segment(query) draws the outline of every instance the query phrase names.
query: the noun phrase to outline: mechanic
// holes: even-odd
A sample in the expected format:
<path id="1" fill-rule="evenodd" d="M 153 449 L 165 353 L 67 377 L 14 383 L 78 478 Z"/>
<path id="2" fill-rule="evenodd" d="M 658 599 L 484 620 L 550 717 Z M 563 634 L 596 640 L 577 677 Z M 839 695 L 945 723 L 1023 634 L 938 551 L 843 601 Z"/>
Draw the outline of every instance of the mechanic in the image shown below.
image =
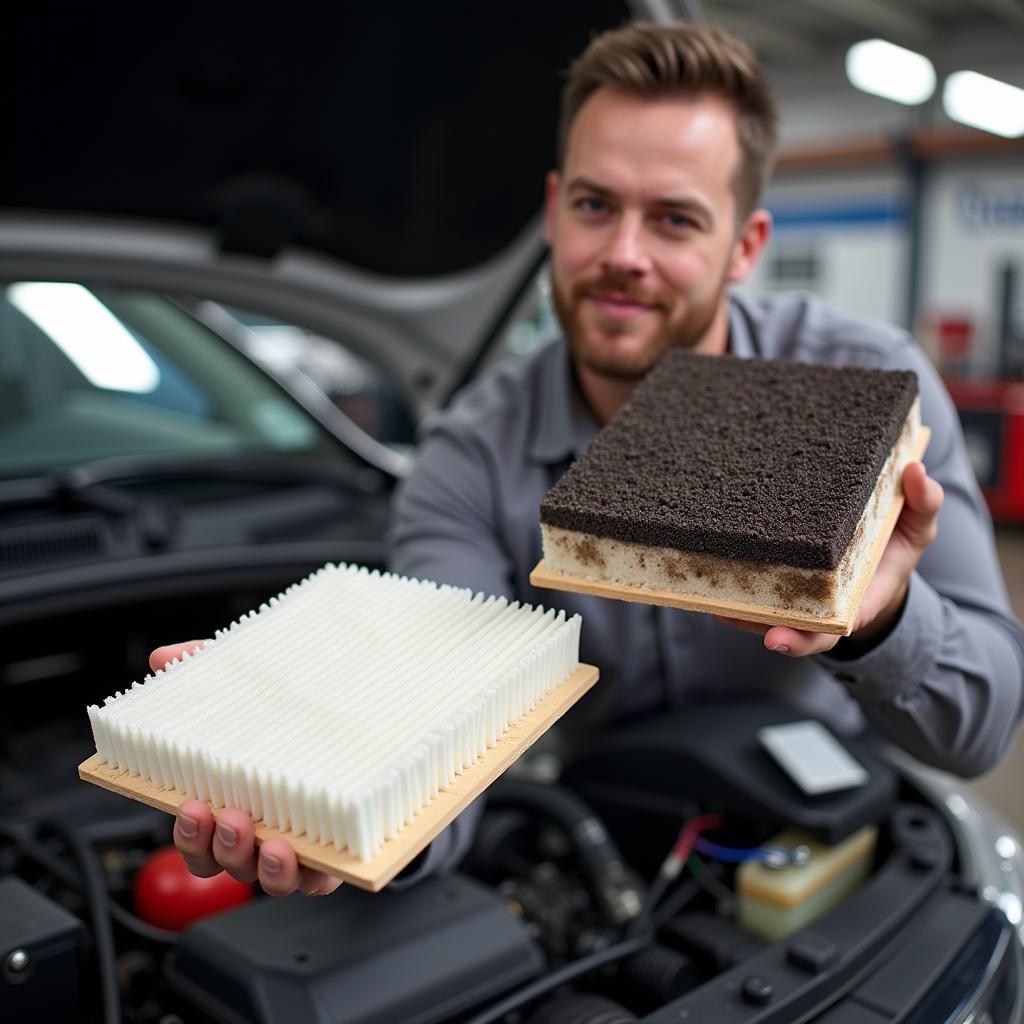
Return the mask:
<path id="1" fill-rule="evenodd" d="M 717 27 L 684 23 L 664 27 L 637 23 L 596 37 L 572 66 L 563 95 L 559 166 L 546 181 L 546 236 L 550 246 L 551 293 L 563 335 L 519 365 L 500 365 L 461 394 L 450 409 L 425 423 L 417 465 L 398 500 L 392 570 L 581 613 L 584 620 L 581 659 L 600 667 L 602 680 L 566 720 L 569 734 L 591 732 L 613 721 L 714 695 L 771 694 L 847 734 L 868 727 L 921 760 L 966 776 L 988 771 L 1009 747 L 1021 715 L 1024 633 L 1012 614 L 996 558 L 991 525 L 972 473 L 954 409 L 935 372 L 910 336 L 896 328 L 847 316 L 806 294 L 755 300 L 731 292 L 752 270 L 770 235 L 771 215 L 757 206 L 776 144 L 777 114 L 763 73 L 749 47 Z M 919 378 L 923 422 L 933 430 L 926 456 L 903 473 L 905 505 L 849 638 L 729 621 L 695 613 L 534 589 L 527 577 L 542 555 L 538 510 L 542 497 L 670 346 L 697 352 L 915 370 Z M 287 843 L 268 841 L 255 853 L 250 818 L 237 810 L 222 811 L 216 829 L 207 805 L 192 800 L 181 807 L 174 838 L 192 871 L 211 875 L 222 868 L 273 893 L 332 891 L 338 881 L 298 867 Z M 467 847 L 480 809 L 475 804 L 429 847 L 406 880 L 453 865 Z M 150 658 L 155 669 L 177 650 L 163 647 Z"/>

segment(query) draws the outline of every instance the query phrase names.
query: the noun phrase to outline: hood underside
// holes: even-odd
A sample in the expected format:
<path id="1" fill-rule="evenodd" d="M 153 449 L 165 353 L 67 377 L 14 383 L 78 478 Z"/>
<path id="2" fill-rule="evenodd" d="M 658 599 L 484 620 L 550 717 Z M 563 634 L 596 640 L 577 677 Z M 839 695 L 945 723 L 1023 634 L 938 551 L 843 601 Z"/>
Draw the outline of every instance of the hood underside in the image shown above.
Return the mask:
<path id="1" fill-rule="evenodd" d="M 516 3 L 508 12 L 485 11 L 476 3 L 369 5 L 203 8 L 44 3 L 8 16 L 5 70 L 14 138 L 0 169 L 0 206 L 27 211 L 49 210 L 140 218 L 215 229 L 222 250 L 270 258 L 294 244 L 378 273 L 410 277 L 464 270 L 494 255 L 513 239 L 541 205 L 543 173 L 553 164 L 558 103 L 564 69 L 594 32 L 619 24 L 630 15 L 625 4 L 598 0 L 585 4 Z"/>

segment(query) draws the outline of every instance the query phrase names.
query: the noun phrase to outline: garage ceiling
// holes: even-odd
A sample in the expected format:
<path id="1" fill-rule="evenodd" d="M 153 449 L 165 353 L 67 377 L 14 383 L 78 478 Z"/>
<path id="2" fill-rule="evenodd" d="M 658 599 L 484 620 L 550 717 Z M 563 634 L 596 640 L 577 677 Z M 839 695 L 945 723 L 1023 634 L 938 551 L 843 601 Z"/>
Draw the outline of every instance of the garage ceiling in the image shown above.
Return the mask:
<path id="1" fill-rule="evenodd" d="M 1018 60 L 1024 33 L 1024 4 L 1019 0 L 902 0 L 898 5 L 885 0 L 679 0 L 663 5 L 677 13 L 719 22 L 750 42 L 768 65 L 789 66 L 794 60 L 814 64 L 826 61 L 861 39 L 878 36 L 927 54 L 938 64 L 946 54 L 969 48 L 978 58 L 986 61 L 1015 53 Z"/>
<path id="2" fill-rule="evenodd" d="M 921 129 L 945 131 L 956 128 L 944 115 L 941 105 L 941 85 L 932 99 L 920 107 L 908 108 L 857 92 L 846 80 L 844 59 L 850 45 L 877 36 L 926 55 L 933 62 L 940 82 L 952 71 L 970 69 L 1024 87 L 1024 0 L 828 0 L 633 0 L 635 13 L 661 21 L 681 17 L 717 22 L 751 44 L 766 67 L 783 111 L 783 146 Z"/>

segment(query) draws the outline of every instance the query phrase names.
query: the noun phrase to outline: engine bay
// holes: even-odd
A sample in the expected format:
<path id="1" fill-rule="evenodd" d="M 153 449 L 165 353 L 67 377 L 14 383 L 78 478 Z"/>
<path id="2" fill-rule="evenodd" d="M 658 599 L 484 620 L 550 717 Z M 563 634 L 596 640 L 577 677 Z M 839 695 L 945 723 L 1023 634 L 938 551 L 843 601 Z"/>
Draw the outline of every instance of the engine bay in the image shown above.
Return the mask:
<path id="1" fill-rule="evenodd" d="M 456 874 L 373 895 L 345 886 L 329 897 L 272 899 L 228 878 L 194 880 L 172 848 L 170 817 L 78 782 L 74 768 L 92 752 L 84 711 L 90 656 L 81 655 L 82 670 L 50 688 L 48 705 L 33 700 L 23 685 L 4 728 L 0 812 L 0 1018 L 13 1021 L 252 1022 L 320 1021 L 335 1024 L 552 1024 L 822 1022 L 837 1024 L 966 1021 L 969 1007 L 982 1005 L 992 1021 L 1015 1020 L 1021 1001 L 1021 943 L 1005 916 L 983 900 L 963 861 L 962 840 L 938 796 L 901 771 L 871 742 L 842 741 L 867 774 L 862 785 L 822 796 L 804 794 L 768 756 L 757 738 L 761 729 L 793 720 L 792 710 L 763 699 L 730 700 L 632 721 L 582 744 L 534 752 L 492 786 L 474 844 Z M 125 656 L 132 659 L 153 640 L 140 627 Z M 139 608 L 138 623 L 153 621 L 152 609 Z"/>

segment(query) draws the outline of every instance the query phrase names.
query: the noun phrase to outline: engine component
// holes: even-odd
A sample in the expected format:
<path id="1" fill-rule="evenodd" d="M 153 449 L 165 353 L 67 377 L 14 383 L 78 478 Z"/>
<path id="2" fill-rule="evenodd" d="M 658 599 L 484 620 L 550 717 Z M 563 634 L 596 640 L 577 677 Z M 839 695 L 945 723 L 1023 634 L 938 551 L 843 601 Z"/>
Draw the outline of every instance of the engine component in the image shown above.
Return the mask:
<path id="1" fill-rule="evenodd" d="M 165 846 L 153 852 L 135 875 L 133 883 L 133 902 L 137 915 L 147 923 L 173 931 L 180 931 L 190 924 L 212 914 L 240 905 L 252 898 L 253 886 L 236 880 L 225 872 L 206 878 L 196 876 L 190 873 L 177 849 L 173 846 Z"/>
<path id="2" fill-rule="evenodd" d="M 730 919 L 710 911 L 689 911 L 675 917 L 662 928 L 661 933 L 665 940 L 684 951 L 695 963 L 702 977 L 716 976 L 752 956 L 764 948 L 764 942 L 740 928 Z"/>
<path id="3" fill-rule="evenodd" d="M 692 961 L 684 954 L 659 944 L 653 944 L 624 961 L 623 972 L 625 981 L 639 992 L 642 998 L 655 1007 L 677 998 L 693 987 L 697 982 L 695 967 Z"/>
<path id="4" fill-rule="evenodd" d="M 625 924 L 637 916 L 642 909 L 644 886 L 639 877 L 626 865 L 618 848 L 601 821 L 584 801 L 564 787 L 520 777 L 504 776 L 491 787 L 488 796 L 489 805 L 523 807 L 538 811 L 564 829 L 569 837 L 591 884 L 596 898 L 607 919 L 615 925 Z"/>
<path id="5" fill-rule="evenodd" d="M 0 880 L 0 1019 L 7 1021 L 79 1020 L 79 967 L 84 952 L 85 930 L 77 918 L 38 892 L 20 878 L 10 876 Z"/>
<path id="6" fill-rule="evenodd" d="M 443 1021 L 538 975 L 544 960 L 522 924 L 493 892 L 464 876 L 429 879 L 405 892 L 384 891 L 373 895 L 348 886 L 318 900 L 301 897 L 257 901 L 187 929 L 167 970 L 169 984 L 194 1004 L 224 1019 L 262 1024 L 290 1024 L 294 1021 L 329 1024 L 431 1024 Z"/>
<path id="7" fill-rule="evenodd" d="M 835 846 L 827 846 L 798 831 L 786 830 L 771 841 L 772 845 L 793 849 L 804 844 L 810 849 L 810 857 L 806 864 L 777 868 L 755 861 L 747 861 L 738 868 L 736 877 L 738 918 L 741 925 L 755 934 L 769 940 L 783 938 L 824 914 L 843 900 L 861 884 L 868 874 L 877 839 L 877 827 L 868 825 Z"/>
<path id="8" fill-rule="evenodd" d="M 547 1004 L 534 1015 L 529 1018 L 528 1024 L 629 1024 L 638 1020 L 637 1016 L 615 1002 L 602 996 L 585 994 L 564 997 Z"/>
<path id="9" fill-rule="evenodd" d="M 893 842 L 873 874 L 856 895 L 786 941 L 771 942 L 733 969 L 714 977 L 644 1018 L 646 1024 L 676 1024 L 680 1021 L 712 1021 L 716 1024 L 749 1024 L 754 1020 L 810 1020 L 832 1007 L 840 990 L 857 978 L 889 975 L 894 949 L 907 952 L 912 960 L 934 965 L 939 958 L 923 951 L 915 936 L 920 935 L 922 906 L 927 903 L 930 918 L 933 902 L 950 907 L 948 921 L 957 921 L 957 938 L 952 941 L 948 930 L 941 937 L 948 959 L 974 945 L 978 927 L 988 916 L 976 899 L 948 891 L 948 874 L 953 856 L 952 840 L 937 812 L 917 804 L 909 815 L 905 805 L 896 805 L 890 820 L 902 820 L 905 835 L 901 840 L 898 829 L 890 827 L 889 836 Z M 1004 918 L 1001 935 L 984 937 L 986 963 L 997 955 L 994 944 L 1014 936 L 1014 957 L 1020 952 L 1014 929 Z M 978 971 L 957 980 L 957 995 L 961 999 L 978 992 L 982 972 Z M 898 1011 L 881 1015 L 887 1020 L 909 1020 L 913 1002 L 901 996 Z M 862 1007 L 844 1005 L 829 1015 L 837 1020 L 862 1017 Z M 764 998 L 766 984 L 772 989 L 770 1007 L 756 1007 L 748 1000 Z M 913 1018 L 928 1023 L 949 1018 L 944 1014 Z"/>
<path id="10" fill-rule="evenodd" d="M 590 902 L 586 890 L 574 879 L 568 876 L 550 862 L 544 862 L 532 869 L 528 877 L 508 879 L 501 883 L 499 890 L 512 910 L 521 914 L 550 957 L 560 960 L 571 956 L 579 936 L 579 922 L 585 915 Z"/>

